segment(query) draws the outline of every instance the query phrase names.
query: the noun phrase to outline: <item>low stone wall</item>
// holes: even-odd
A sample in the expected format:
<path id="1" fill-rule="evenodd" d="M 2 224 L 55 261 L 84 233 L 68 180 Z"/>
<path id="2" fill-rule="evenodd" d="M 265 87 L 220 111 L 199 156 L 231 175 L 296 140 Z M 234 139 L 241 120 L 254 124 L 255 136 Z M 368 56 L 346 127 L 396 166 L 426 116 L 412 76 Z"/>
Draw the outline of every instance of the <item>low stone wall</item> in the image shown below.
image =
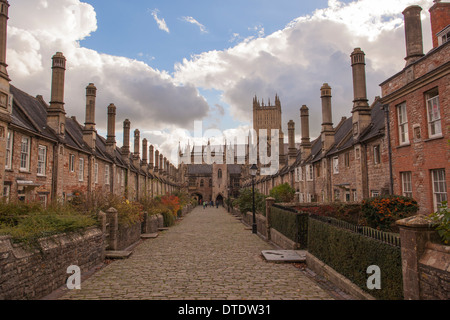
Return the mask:
<path id="1" fill-rule="evenodd" d="M 259 214 L 256 214 L 255 218 L 256 218 L 257 229 L 257 233 L 264 238 L 267 238 L 268 234 L 267 235 L 266 219 L 263 215 Z M 247 212 L 243 217 L 244 222 L 248 225 L 251 226 L 253 225 L 253 215 L 251 212 Z"/>
<path id="2" fill-rule="evenodd" d="M 271 242 L 272 242 L 279 247 L 284 250 L 299 250 L 300 248 L 300 244 L 295 242 L 291 240 L 275 229 L 274 228 L 270 228 Z"/>
<path id="3" fill-rule="evenodd" d="M 134 244 L 140 240 L 141 232 L 141 227 L 142 227 L 140 222 L 139 222 L 132 225 L 120 225 L 120 223 L 118 227 L 117 250 L 123 250 Z"/>
<path id="4" fill-rule="evenodd" d="M 79 232 L 57 235 L 39 240 L 34 250 L 21 245 L 12 243 L 9 236 L 0 236 L 0 299 L 15 300 L 40 299 L 66 284 L 67 278 L 71 275 L 67 274 L 67 268 L 72 265 L 80 267 L 82 274 L 101 264 L 104 259 L 104 238 L 102 230 L 94 227 Z"/>
<path id="5" fill-rule="evenodd" d="M 419 273 L 421 294 L 420 298 L 424 300 L 450 300 L 450 246 L 446 246 L 432 243 L 426 243 L 426 249 L 419 261 Z"/>
<path id="6" fill-rule="evenodd" d="M 162 215 L 161 214 L 155 215 L 151 215 L 147 214 L 144 218 L 142 233 L 154 233 L 158 232 L 158 229 L 163 227 L 164 225 L 164 219 Z"/>

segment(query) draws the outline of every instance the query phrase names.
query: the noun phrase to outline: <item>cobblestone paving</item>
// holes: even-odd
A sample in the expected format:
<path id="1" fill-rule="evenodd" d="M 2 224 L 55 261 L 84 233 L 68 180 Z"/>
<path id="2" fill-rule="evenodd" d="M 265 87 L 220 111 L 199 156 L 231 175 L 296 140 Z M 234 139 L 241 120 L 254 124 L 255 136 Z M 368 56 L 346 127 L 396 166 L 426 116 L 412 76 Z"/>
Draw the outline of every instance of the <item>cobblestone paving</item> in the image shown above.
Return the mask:
<path id="1" fill-rule="evenodd" d="M 333 299 L 329 292 L 323 289 L 302 271 L 291 264 L 275 263 L 266 262 L 261 255 L 261 251 L 275 248 L 250 231 L 240 222 L 222 208 L 207 208 L 197 207 L 182 220 L 168 230 L 163 232 L 155 239 L 146 240 L 136 247 L 131 257 L 125 260 L 117 260 L 95 273 L 81 284 L 81 290 L 68 291 L 59 299 L 76 299 L 155 300 L 179 300 L 183 299 L 198 300 L 214 299 L 251 300 L 294 300 L 303 299 L 318 300 Z"/>

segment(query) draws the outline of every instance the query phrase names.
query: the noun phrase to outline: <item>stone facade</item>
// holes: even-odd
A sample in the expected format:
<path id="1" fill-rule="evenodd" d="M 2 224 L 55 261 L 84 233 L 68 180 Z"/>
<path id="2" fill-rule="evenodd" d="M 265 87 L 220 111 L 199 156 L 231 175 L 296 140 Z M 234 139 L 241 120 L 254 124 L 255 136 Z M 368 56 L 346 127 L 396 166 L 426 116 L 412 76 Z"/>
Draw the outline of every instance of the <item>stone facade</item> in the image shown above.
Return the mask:
<path id="1" fill-rule="evenodd" d="M 115 132 L 116 105 L 112 104 L 105 109 L 108 120 L 108 133 L 106 139 L 97 134 L 96 125 L 96 99 L 97 89 L 93 83 L 89 83 L 86 88 L 86 114 L 84 126 L 74 117 L 67 117 L 64 106 L 65 73 L 69 63 L 61 52 L 57 52 L 52 58 L 51 100 L 48 104 L 42 96 L 34 97 L 11 85 L 6 69 L 7 65 L 5 61 L 8 11 L 9 5 L 7 0 L 1 0 L 0 6 L 0 182 L 3 186 L 3 195 L 7 200 L 38 201 L 46 204 L 52 201 L 68 201 L 77 195 L 83 195 L 87 201 L 93 201 L 96 197 L 110 193 L 133 200 L 167 194 L 180 189 L 178 170 L 166 159 L 163 164 L 161 155 L 161 167 L 153 166 L 154 155 L 157 151 L 152 147 L 149 152 L 143 143 L 141 152 L 139 135 L 135 135 L 134 152 L 129 152 L 131 123 L 126 119 L 127 130 L 124 136 L 124 146 L 120 148 L 116 147 Z M 151 159 L 151 163 L 147 163 L 147 159 Z"/>

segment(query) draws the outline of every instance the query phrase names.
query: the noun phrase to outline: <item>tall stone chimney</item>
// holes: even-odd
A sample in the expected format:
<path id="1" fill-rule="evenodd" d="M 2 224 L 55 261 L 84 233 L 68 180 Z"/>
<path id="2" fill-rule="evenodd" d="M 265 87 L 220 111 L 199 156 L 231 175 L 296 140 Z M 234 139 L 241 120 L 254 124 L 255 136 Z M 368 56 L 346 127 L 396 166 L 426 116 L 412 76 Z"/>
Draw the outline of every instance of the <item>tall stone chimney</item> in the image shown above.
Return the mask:
<path id="1" fill-rule="evenodd" d="M 154 146 L 152 145 L 150 145 L 149 150 L 149 169 L 153 169 L 154 165 Z"/>
<path id="2" fill-rule="evenodd" d="M 303 105 L 300 110 L 301 126 L 302 136 L 301 143 L 301 147 L 303 159 L 305 159 L 310 155 L 311 151 L 311 145 L 309 131 L 309 110 L 307 106 Z"/>
<path id="3" fill-rule="evenodd" d="M 95 150 L 96 141 L 95 120 L 96 95 L 97 90 L 94 84 L 90 83 L 86 88 L 86 105 L 85 122 L 85 126 L 83 130 L 83 139 L 92 150 Z"/>
<path id="4" fill-rule="evenodd" d="M 371 111 L 370 107 L 368 103 L 367 94 L 366 84 L 365 61 L 365 53 L 359 48 L 355 48 L 351 55 L 351 62 L 353 74 L 353 85 L 354 97 L 352 113 L 353 123 L 353 135 L 356 137 L 370 124 L 371 120 Z"/>
<path id="5" fill-rule="evenodd" d="M 159 158 L 159 171 L 161 174 L 164 173 L 165 167 L 164 157 L 162 153 L 160 153 Z"/>
<path id="6" fill-rule="evenodd" d="M 134 157 L 135 157 L 139 158 L 140 154 L 140 133 L 139 129 L 135 129 L 134 134 L 134 154 L 133 152 Z"/>
<path id="7" fill-rule="evenodd" d="M 66 113 L 64 109 L 64 89 L 65 81 L 66 59 L 61 52 L 57 52 L 52 58 L 52 76 L 51 95 L 51 99 L 49 107 L 47 111 L 47 125 L 53 129 L 58 135 L 64 136 L 65 132 L 65 117 Z"/>
<path id="8" fill-rule="evenodd" d="M 146 138 L 144 138 L 142 142 L 142 162 L 145 166 L 147 164 L 148 160 L 148 142 Z"/>
<path id="9" fill-rule="evenodd" d="M 108 153 L 112 155 L 114 152 L 116 148 L 115 124 L 116 118 L 116 107 L 115 105 L 111 103 L 107 108 L 107 131 L 106 148 Z"/>
<path id="10" fill-rule="evenodd" d="M 6 161 L 6 157 L 4 156 L 6 153 L 7 134 L 9 125 L 11 121 L 12 106 L 10 102 L 10 79 L 8 75 L 6 60 L 7 38 L 7 27 L 9 3 L 5 0 L 0 0 L 0 129 L 3 133 L 3 137 L 0 141 L 0 154 L 4 154 L 0 159 L 0 185 L 3 185 L 4 181 L 4 176 Z"/>
<path id="11" fill-rule="evenodd" d="M 295 144 L 295 124 L 293 120 L 288 121 L 288 142 L 289 146 L 288 153 L 288 164 L 291 165 L 295 162 L 296 158 L 297 150 Z"/>
<path id="12" fill-rule="evenodd" d="M 154 172 L 157 172 L 158 174 L 159 170 L 159 160 L 160 156 L 159 154 L 159 150 L 156 150 L 155 153 L 155 159 Z"/>
<path id="13" fill-rule="evenodd" d="M 279 133 L 279 163 L 281 167 L 284 167 L 286 164 L 285 145 L 284 144 L 284 134 L 280 128 Z"/>
<path id="14" fill-rule="evenodd" d="M 405 58 L 407 66 L 424 56 L 423 50 L 422 27 L 420 15 L 422 8 L 417 5 L 407 7 L 403 12 L 404 18 L 405 31 L 406 51 L 407 56 Z"/>
<path id="15" fill-rule="evenodd" d="M 439 32 L 443 31 L 450 23 L 450 2 L 442 2 L 439 0 L 435 0 L 433 6 L 429 9 L 431 24 L 432 36 L 433 48 L 437 47 L 441 44 L 438 37 Z"/>
<path id="16" fill-rule="evenodd" d="M 7 44 L 7 22 L 9 18 L 8 15 L 9 8 L 9 4 L 7 0 L 0 0 L 0 57 L 0 77 L 8 81 L 10 81 L 7 70 L 6 58 Z"/>
<path id="17" fill-rule="evenodd" d="M 321 133 L 322 149 L 323 151 L 327 151 L 333 145 L 334 141 L 334 131 L 332 118 L 331 91 L 331 87 L 325 82 L 321 88 L 322 112 L 322 129 Z"/>
<path id="18" fill-rule="evenodd" d="M 121 153 L 124 159 L 127 161 L 129 160 L 130 148 L 130 129 L 131 125 L 129 120 L 127 118 L 123 123 L 123 145 L 121 149 Z"/>

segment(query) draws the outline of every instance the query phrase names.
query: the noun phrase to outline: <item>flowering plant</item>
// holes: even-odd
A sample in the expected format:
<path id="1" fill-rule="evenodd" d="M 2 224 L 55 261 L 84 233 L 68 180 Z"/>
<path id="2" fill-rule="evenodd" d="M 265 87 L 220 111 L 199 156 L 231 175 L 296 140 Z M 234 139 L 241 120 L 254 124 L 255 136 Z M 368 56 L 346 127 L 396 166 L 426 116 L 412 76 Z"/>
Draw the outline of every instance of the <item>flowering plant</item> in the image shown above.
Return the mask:
<path id="1" fill-rule="evenodd" d="M 366 220 L 368 225 L 373 228 L 384 231 L 396 231 L 397 229 L 394 221 L 408 217 L 416 213 L 418 209 L 418 204 L 414 199 L 402 196 L 392 195 L 384 195 L 382 196 L 374 197 L 367 199 L 362 202 L 362 211 L 363 215 Z"/>

